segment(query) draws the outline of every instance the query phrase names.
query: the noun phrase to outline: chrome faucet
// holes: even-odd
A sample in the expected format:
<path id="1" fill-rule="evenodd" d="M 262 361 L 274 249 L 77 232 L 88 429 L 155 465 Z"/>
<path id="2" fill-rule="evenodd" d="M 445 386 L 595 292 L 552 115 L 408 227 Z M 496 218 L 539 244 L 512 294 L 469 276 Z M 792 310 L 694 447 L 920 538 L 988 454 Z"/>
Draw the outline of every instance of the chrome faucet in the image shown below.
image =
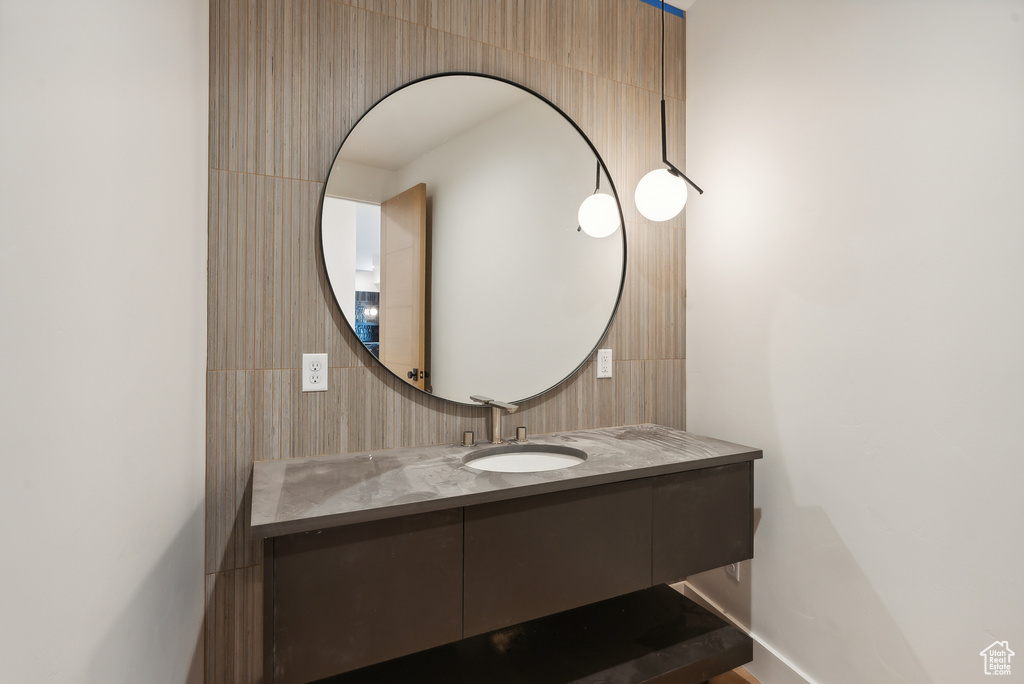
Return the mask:
<path id="1" fill-rule="evenodd" d="M 502 408 L 510 414 L 514 413 L 518 410 L 518 406 L 510 403 L 503 402 L 479 395 L 471 395 L 470 399 L 490 407 L 491 409 L 491 442 L 495 445 L 500 444 L 502 440 L 501 434 Z"/>

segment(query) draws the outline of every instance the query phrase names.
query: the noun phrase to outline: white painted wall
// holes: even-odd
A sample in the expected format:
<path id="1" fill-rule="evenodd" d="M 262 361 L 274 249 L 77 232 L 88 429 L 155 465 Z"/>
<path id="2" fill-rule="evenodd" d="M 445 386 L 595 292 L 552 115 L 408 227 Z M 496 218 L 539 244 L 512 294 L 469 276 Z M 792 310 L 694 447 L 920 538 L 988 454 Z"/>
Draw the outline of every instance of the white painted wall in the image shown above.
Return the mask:
<path id="1" fill-rule="evenodd" d="M 692 431 L 765 448 L 765 459 L 756 466 L 756 505 L 760 513 L 754 556 L 741 586 L 730 585 L 719 570 L 694 579 L 696 585 L 750 626 L 758 637 L 818 682 L 983 682 L 981 650 L 998 638 L 1024 654 L 1024 504 L 1024 104 L 1024 3 L 1020 0 L 839 0 L 699 1 L 687 14 L 687 170 L 708 192 L 688 205 L 687 426 Z M 751 668 L 764 674 L 771 664 L 763 660 Z"/>
<path id="2" fill-rule="evenodd" d="M 387 185 L 394 172 L 389 170 L 348 161 L 336 158 L 329 175 L 325 195 L 333 198 L 357 200 L 355 201 L 381 203 L 390 197 L 387 193 Z"/>
<path id="3" fill-rule="evenodd" d="M 91 2 L 0 2 L 0 472 L 0 664 L 3 682 L 176 683 L 200 680 L 202 662 L 207 203 L 208 4 L 205 0 L 107 1 Z"/>
<path id="4" fill-rule="evenodd" d="M 355 319 L 356 262 L 357 212 L 357 204 L 352 201 L 326 196 L 322 208 L 322 229 L 321 236 L 325 266 L 334 291 L 338 293 L 347 293 L 338 299 L 339 307 L 346 319 L 354 325 Z"/>

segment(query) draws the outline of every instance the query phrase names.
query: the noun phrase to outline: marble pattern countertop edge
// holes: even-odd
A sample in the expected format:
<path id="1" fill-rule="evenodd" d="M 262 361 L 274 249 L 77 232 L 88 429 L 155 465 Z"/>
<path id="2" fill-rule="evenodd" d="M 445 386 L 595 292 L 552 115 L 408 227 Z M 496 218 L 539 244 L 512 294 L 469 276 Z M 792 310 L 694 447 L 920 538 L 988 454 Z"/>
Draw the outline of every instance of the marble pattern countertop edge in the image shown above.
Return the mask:
<path id="1" fill-rule="evenodd" d="M 563 445 L 581 449 L 589 455 L 585 462 L 561 470 L 527 473 L 483 472 L 464 465 L 463 460 L 471 452 L 492 446 L 488 441 L 472 447 L 453 444 L 411 447 L 336 455 L 254 462 L 250 529 L 254 538 L 265 538 L 408 515 L 667 474 L 760 459 L 761 450 L 653 424 L 644 424 L 530 436 L 525 445 Z"/>

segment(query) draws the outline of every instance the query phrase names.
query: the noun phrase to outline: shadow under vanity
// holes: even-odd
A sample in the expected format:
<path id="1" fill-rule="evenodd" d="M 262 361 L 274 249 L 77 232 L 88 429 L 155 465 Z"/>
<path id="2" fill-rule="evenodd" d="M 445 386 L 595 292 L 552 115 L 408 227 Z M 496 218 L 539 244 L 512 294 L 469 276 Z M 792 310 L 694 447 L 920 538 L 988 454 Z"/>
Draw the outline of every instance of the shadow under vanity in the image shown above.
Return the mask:
<path id="1" fill-rule="evenodd" d="M 577 466 L 544 472 L 504 473 L 478 471 L 463 462 L 476 448 L 450 445 L 255 463 L 251 530 L 264 541 L 265 679 L 276 684 L 313 681 L 449 644 L 456 655 L 433 654 L 427 661 L 445 663 L 445 681 L 483 681 L 459 678 L 458 669 L 490 666 L 512 678 L 499 681 L 649 681 L 692 665 L 692 677 L 671 680 L 699 682 L 751 660 L 751 639 L 702 615 L 694 605 L 689 617 L 665 611 L 672 601 L 689 601 L 670 590 L 656 599 L 642 591 L 753 556 L 753 461 L 761 457 L 761 451 L 653 424 L 537 436 L 529 444 L 568 446 L 587 452 L 588 458 Z M 626 660 L 600 666 L 626 668 L 631 679 L 514 678 L 517 668 L 495 660 L 511 656 L 494 644 L 535 633 L 595 630 L 595 621 L 606 624 L 625 615 L 636 634 L 626 640 Z M 558 676 L 556 645 L 533 643 L 552 678 Z M 682 641 L 665 638 L 680 621 L 708 623 L 707 633 L 686 632 Z M 388 674 L 368 679 L 371 668 L 339 681 L 390 681 Z M 414 660 L 418 681 L 432 681 Z M 597 651 L 607 661 L 611 646 L 604 642 Z M 586 672 L 588 666 L 577 653 L 571 659 Z M 652 613 L 636 606 L 662 605 Z"/>

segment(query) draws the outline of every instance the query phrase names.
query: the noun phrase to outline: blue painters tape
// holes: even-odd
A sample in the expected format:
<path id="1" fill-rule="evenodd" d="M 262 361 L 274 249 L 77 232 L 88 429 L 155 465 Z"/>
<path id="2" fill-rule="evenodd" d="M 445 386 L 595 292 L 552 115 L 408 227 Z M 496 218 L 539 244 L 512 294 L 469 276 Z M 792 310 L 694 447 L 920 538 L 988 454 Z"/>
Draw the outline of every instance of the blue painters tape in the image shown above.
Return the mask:
<path id="1" fill-rule="evenodd" d="M 685 16 L 684 11 L 676 7 L 666 3 L 664 7 L 666 13 L 674 16 L 683 17 Z M 644 3 L 661 9 L 661 0 L 640 0 Z"/>

